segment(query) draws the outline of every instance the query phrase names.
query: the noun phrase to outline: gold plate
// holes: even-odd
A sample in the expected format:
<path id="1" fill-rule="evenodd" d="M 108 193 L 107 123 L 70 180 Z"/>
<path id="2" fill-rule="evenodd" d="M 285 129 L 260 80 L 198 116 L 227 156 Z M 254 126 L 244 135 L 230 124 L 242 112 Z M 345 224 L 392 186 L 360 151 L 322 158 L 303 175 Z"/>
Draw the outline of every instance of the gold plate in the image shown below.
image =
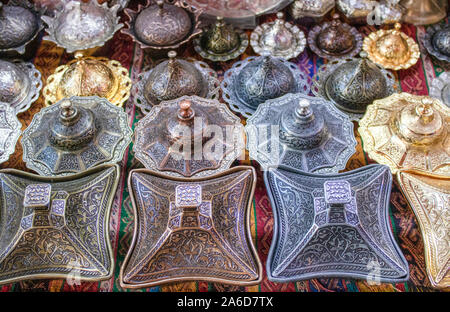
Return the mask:
<path id="1" fill-rule="evenodd" d="M 427 273 L 431 283 L 434 287 L 441 288 L 450 287 L 450 184 L 450 176 L 443 176 L 431 174 L 420 171 L 402 171 L 398 171 L 397 178 L 403 193 L 408 200 L 418 220 L 424 242 L 425 257 Z"/>

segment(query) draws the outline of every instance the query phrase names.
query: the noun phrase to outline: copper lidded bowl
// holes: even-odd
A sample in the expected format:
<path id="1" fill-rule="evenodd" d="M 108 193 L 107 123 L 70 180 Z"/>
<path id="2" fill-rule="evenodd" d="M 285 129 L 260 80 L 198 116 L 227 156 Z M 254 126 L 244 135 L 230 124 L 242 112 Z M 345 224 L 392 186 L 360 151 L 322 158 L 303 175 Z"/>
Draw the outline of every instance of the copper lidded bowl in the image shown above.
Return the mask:
<path id="1" fill-rule="evenodd" d="M 0 102 L 0 164 L 8 160 L 10 155 L 14 153 L 17 141 L 22 133 L 21 129 L 22 125 L 20 121 L 19 121 L 13 108 L 7 103 Z"/>
<path id="2" fill-rule="evenodd" d="M 450 72 L 444 72 L 438 77 L 437 77 L 432 81 L 430 91 L 430 96 L 438 99 L 450 108 Z"/>
<path id="3" fill-rule="evenodd" d="M 445 62 L 450 63 L 450 24 L 440 25 L 442 24 L 434 24 L 436 25 L 429 26 L 423 40 L 423 44 L 430 55 L 441 61 Z"/>

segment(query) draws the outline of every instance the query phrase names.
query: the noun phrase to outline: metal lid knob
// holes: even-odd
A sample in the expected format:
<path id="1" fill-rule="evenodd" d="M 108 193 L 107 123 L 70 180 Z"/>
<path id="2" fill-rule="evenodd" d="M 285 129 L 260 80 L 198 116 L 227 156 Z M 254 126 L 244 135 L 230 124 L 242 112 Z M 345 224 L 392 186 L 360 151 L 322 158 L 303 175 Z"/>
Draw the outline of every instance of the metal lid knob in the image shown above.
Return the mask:
<path id="1" fill-rule="evenodd" d="M 182 120 L 190 120 L 195 116 L 195 112 L 194 111 L 191 107 L 192 103 L 191 100 L 185 99 L 187 100 L 182 100 L 179 104 L 180 109 L 178 111 L 178 118 L 180 118 Z"/>

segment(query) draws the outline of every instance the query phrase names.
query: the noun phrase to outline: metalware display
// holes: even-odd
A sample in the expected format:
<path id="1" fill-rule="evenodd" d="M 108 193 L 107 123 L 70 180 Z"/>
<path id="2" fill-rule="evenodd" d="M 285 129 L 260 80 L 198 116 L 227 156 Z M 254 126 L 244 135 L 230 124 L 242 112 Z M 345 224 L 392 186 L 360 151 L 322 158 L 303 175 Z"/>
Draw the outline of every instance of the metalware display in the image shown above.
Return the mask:
<path id="1" fill-rule="evenodd" d="M 240 55 L 244 53 L 248 46 L 249 41 L 248 36 L 245 31 L 238 29 L 234 29 L 232 25 L 225 23 L 222 17 L 217 17 L 216 23 L 209 28 L 202 36 L 201 38 L 194 38 L 194 48 L 196 52 L 206 59 L 213 61 L 228 61 L 236 58 Z"/>
<path id="2" fill-rule="evenodd" d="M 43 91 L 46 106 L 51 105 L 65 98 L 73 96 L 97 96 L 106 98 L 113 104 L 121 107 L 129 98 L 132 85 L 127 69 L 122 66 L 120 62 L 103 57 L 97 57 L 83 56 L 83 53 L 75 52 L 75 59 L 64 65 L 57 67 L 54 73 L 48 77 L 46 86 Z"/>
<path id="3" fill-rule="evenodd" d="M 65 1 L 63 6 L 60 10 L 56 12 L 54 17 L 42 16 L 42 20 L 48 25 L 46 29 L 47 35 L 42 39 L 50 41 L 63 48 L 69 53 L 103 46 L 106 42 L 112 38 L 116 31 L 122 28 L 123 24 L 119 23 L 120 17 L 116 16 L 120 6 L 118 5 L 109 8 L 107 3 L 100 4 L 95 0 L 86 2 L 72 1 Z"/>
<path id="4" fill-rule="evenodd" d="M 127 27 L 122 30 L 123 33 L 128 35 L 143 49 L 176 49 L 198 35 L 202 33 L 201 24 L 199 18 L 202 12 L 202 9 L 195 9 L 186 2 L 181 0 L 147 0 L 146 6 L 139 5 L 137 11 L 129 9 L 123 10 L 130 20 L 126 23 Z"/>
<path id="5" fill-rule="evenodd" d="M 252 117 L 247 120 L 246 130 L 247 136 L 247 146 L 250 158 L 256 160 L 265 171 L 270 166 L 283 165 L 308 172 L 325 173 L 333 173 L 345 169 L 347 161 L 355 152 L 356 142 L 353 130 L 353 124 L 344 113 L 340 111 L 330 102 L 318 97 L 310 97 L 300 94 L 288 94 L 277 99 L 269 100 L 260 105 Z"/>
<path id="6" fill-rule="evenodd" d="M 324 65 L 319 68 L 313 80 L 312 92 L 317 96 L 320 96 L 331 102 L 338 108 L 349 116 L 353 120 L 357 121 L 362 117 L 366 110 L 367 105 L 371 104 L 375 100 L 384 98 L 394 93 L 395 78 L 393 74 L 367 59 L 367 53 L 361 52 L 361 58 L 349 58 L 333 60 Z"/>
<path id="7" fill-rule="evenodd" d="M 448 24 L 443 25 L 437 24 L 428 27 L 426 33 L 424 37 L 423 44 L 430 55 L 441 61 L 450 62 L 450 25 Z"/>
<path id="8" fill-rule="evenodd" d="M 6 103 L 13 108 L 16 114 L 22 113 L 29 109 L 32 104 L 39 98 L 40 91 L 42 87 L 41 74 L 32 63 L 24 62 L 20 60 L 11 60 L 13 61 L 0 60 L 0 102 Z"/>
<path id="9" fill-rule="evenodd" d="M 132 131 L 128 123 L 128 115 L 120 108 L 113 105 L 105 99 L 95 96 L 89 97 L 72 97 L 64 99 L 53 105 L 44 108 L 34 115 L 32 122 L 24 132 L 21 142 L 23 149 L 23 159 L 27 167 L 43 175 L 65 175 L 83 171 L 91 167 L 101 164 L 113 164 L 119 162 L 123 157 L 125 151 L 131 141 Z"/>
<path id="10" fill-rule="evenodd" d="M 143 169 L 131 170 L 128 180 L 135 218 L 135 229 L 132 243 L 120 271 L 120 285 L 125 288 L 137 288 L 150 287 L 171 282 L 192 281 L 203 281 L 242 285 L 254 285 L 260 283 L 262 276 L 262 266 L 255 249 L 250 232 L 250 216 L 252 199 L 256 183 L 256 174 L 253 167 L 239 166 L 209 178 L 177 179 Z"/>
<path id="11" fill-rule="evenodd" d="M 287 60 L 296 57 L 303 52 L 306 46 L 306 41 L 305 34 L 297 26 L 285 21 L 283 12 L 277 12 L 277 18 L 275 21 L 262 24 L 255 28 L 250 37 L 250 43 L 256 54 L 263 54 L 268 52 L 271 56 L 283 58 Z"/>
<path id="12" fill-rule="evenodd" d="M 369 23 L 377 25 L 386 24 L 391 24 L 402 21 L 403 9 L 399 4 L 399 0 L 382 0 L 377 2 L 370 0 L 336 0 L 336 6 L 341 13 L 343 13 L 346 18 L 350 23 L 363 24 Z"/>
<path id="13" fill-rule="evenodd" d="M 226 170 L 243 151 L 245 147 L 243 127 L 240 123 L 240 119 L 231 112 L 226 105 L 214 100 L 210 100 L 195 96 L 184 96 L 174 100 L 161 102 L 158 106 L 153 107 L 147 115 L 137 123 L 135 130 L 135 140 L 133 148 L 136 158 L 143 163 L 146 168 L 163 172 L 169 175 L 180 177 L 207 176 Z"/>
<path id="14" fill-rule="evenodd" d="M 39 279 L 77 278 L 81 281 L 98 281 L 108 279 L 113 275 L 114 261 L 109 234 L 109 217 L 119 178 L 119 166 L 101 166 L 70 177 L 43 177 L 11 169 L 0 170 L 0 285 L 24 280 Z"/>
<path id="15" fill-rule="evenodd" d="M 4 103 L 0 102 L 0 164 L 8 160 L 10 155 L 14 153 L 16 145 L 18 139 L 21 134 L 21 129 L 22 125 L 18 119 L 14 110 L 8 103 Z"/>
<path id="16" fill-rule="evenodd" d="M 232 110 L 239 113 L 248 119 L 256 110 L 259 105 L 267 100 L 277 98 L 288 93 L 301 93 L 308 94 L 310 90 L 307 75 L 300 70 L 297 65 L 280 58 L 275 58 L 267 55 L 256 57 L 249 57 L 241 61 L 237 62 L 228 70 L 224 74 L 224 78 L 221 84 L 224 99 Z"/>
<path id="17" fill-rule="evenodd" d="M 398 93 L 381 100 L 376 100 L 373 104 L 368 106 L 366 113 L 359 123 L 359 130 L 363 143 L 363 147 L 368 156 L 379 163 L 388 165 L 394 174 L 401 169 L 414 169 L 446 175 L 450 175 L 450 109 L 437 99 L 425 96 L 417 96 L 406 93 Z"/>
<path id="18" fill-rule="evenodd" d="M 133 88 L 135 103 L 145 115 L 149 112 L 153 106 L 159 105 L 161 101 L 166 101 L 175 99 L 185 95 L 195 95 L 210 99 L 218 99 L 219 95 L 220 83 L 215 72 L 206 63 L 192 59 L 184 59 L 176 58 L 177 55 L 175 51 L 170 51 L 168 54 L 169 59 L 162 62 L 153 68 L 140 74 Z"/>
<path id="19" fill-rule="evenodd" d="M 420 56 L 420 52 L 418 44 L 410 37 L 403 32 L 401 32 L 401 25 L 397 22 L 393 29 L 387 30 L 381 29 L 368 35 L 364 40 L 363 47 L 364 51 L 368 53 L 368 56 L 371 61 L 387 69 L 397 70 L 406 69 L 416 64 Z"/>
<path id="20" fill-rule="evenodd" d="M 310 48 L 314 53 L 323 58 L 331 59 L 335 58 L 352 57 L 358 54 L 361 50 L 363 41 L 362 36 L 357 30 L 357 29 L 345 23 L 341 22 L 338 14 L 334 14 L 331 22 L 325 22 L 311 29 L 308 35 L 308 43 Z"/>
<path id="21" fill-rule="evenodd" d="M 443 288 L 450 287 L 450 249 L 448 248 L 450 240 L 450 212 L 448 208 L 450 203 L 450 176 L 441 176 L 418 171 L 399 171 L 397 175 L 397 179 L 403 192 L 415 214 L 419 223 L 424 243 L 424 247 L 427 273 L 431 283 L 434 287 Z"/>
<path id="22" fill-rule="evenodd" d="M 438 77 L 433 80 L 431 85 L 430 92 L 430 96 L 438 99 L 450 108 L 450 72 L 444 72 Z"/>
<path id="23" fill-rule="evenodd" d="M 448 0 L 422 0 L 418 1 L 412 0 L 401 0 L 400 4 L 404 9 L 403 20 L 404 22 L 416 25 L 424 25 L 433 24 L 438 22 L 443 19 L 447 16 L 448 4 Z"/>
<path id="24" fill-rule="evenodd" d="M 289 11 L 291 15 L 294 19 L 299 19 L 305 17 L 309 17 L 313 18 L 315 22 L 321 21 L 324 16 L 334 8 L 335 4 L 335 0 L 295 0 L 289 7 Z"/>
<path id="25" fill-rule="evenodd" d="M 314 278 L 325 278 L 332 277 L 362 279 L 376 283 L 385 282 L 394 283 L 407 281 L 409 277 L 409 266 L 394 237 L 390 226 L 389 211 L 392 177 L 388 167 L 381 165 L 369 165 L 352 171 L 333 175 L 317 175 L 285 167 L 273 168 L 265 172 L 264 179 L 273 208 L 275 221 L 274 232 L 266 267 L 269 280 L 276 282 L 292 282 Z"/>

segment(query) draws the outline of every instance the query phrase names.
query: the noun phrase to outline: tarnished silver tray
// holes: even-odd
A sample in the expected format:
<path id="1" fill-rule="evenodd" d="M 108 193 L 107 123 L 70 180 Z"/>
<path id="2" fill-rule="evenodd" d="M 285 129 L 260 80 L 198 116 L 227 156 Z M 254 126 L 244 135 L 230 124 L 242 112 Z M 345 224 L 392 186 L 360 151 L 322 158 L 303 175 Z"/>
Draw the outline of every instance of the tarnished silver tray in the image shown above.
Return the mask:
<path id="1" fill-rule="evenodd" d="M 4 103 L 0 102 L 0 164 L 6 161 L 9 159 L 10 155 L 14 153 L 17 141 L 22 132 L 21 129 L 22 125 L 18 119 L 14 110 L 8 103 Z"/>

